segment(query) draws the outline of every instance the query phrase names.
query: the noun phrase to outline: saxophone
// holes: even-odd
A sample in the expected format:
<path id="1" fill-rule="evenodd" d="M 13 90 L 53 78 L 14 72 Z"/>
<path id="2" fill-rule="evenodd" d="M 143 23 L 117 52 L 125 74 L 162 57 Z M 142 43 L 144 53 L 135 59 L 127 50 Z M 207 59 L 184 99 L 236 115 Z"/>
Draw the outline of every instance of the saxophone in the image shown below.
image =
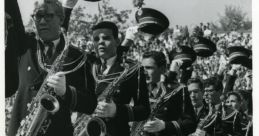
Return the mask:
<path id="1" fill-rule="evenodd" d="M 214 127 L 215 122 L 218 116 L 218 112 L 212 104 L 211 101 L 208 105 L 209 109 L 209 111 L 207 115 L 208 116 L 206 116 L 198 123 L 196 131 L 192 134 L 190 135 L 193 136 L 203 136 L 203 135 L 205 136 L 206 134 L 205 128 L 206 129 L 210 129 L 208 128 Z"/>
<path id="2" fill-rule="evenodd" d="M 74 126 L 74 136 L 106 136 L 107 134 L 107 128 L 105 123 L 101 118 L 94 115 L 90 115 L 82 114 L 77 120 Z M 112 98 L 114 94 L 117 90 L 120 84 L 129 78 L 130 75 L 138 69 L 140 65 L 138 64 L 135 65 L 131 67 L 129 67 L 129 65 L 124 63 L 124 69 L 121 74 L 112 81 L 98 97 L 98 101 L 99 100 L 104 98 L 107 102 L 111 101 Z"/>
<path id="3" fill-rule="evenodd" d="M 161 110 L 171 97 L 173 95 L 182 89 L 183 87 L 181 84 L 180 86 L 176 88 L 171 92 L 162 96 L 159 98 L 158 99 L 156 103 L 155 102 L 153 106 L 152 106 L 153 108 L 151 109 L 151 113 L 148 118 L 147 120 L 142 121 L 138 122 L 134 122 L 131 129 L 131 133 L 130 136 L 149 136 L 149 133 L 148 133 L 143 130 L 144 128 L 145 123 L 150 120 L 152 120 L 156 117 L 157 113 Z"/>
<path id="4" fill-rule="evenodd" d="M 216 115 L 217 115 L 213 108 L 213 105 L 211 104 L 209 104 L 209 111 L 206 117 L 201 121 L 200 122 L 198 125 L 198 129 L 204 130 L 206 128 L 210 126 L 210 123 L 211 125 L 214 121 L 215 118 L 216 120 Z"/>
<path id="5" fill-rule="evenodd" d="M 28 109 L 29 113 L 21 122 L 17 132 L 16 136 L 31 136 L 44 135 L 46 132 L 48 128 L 51 123 L 50 116 L 55 114 L 59 109 L 60 105 L 56 97 L 56 94 L 53 88 L 47 86 L 47 79 L 52 75 L 62 70 L 64 61 L 68 53 L 69 45 L 66 35 L 62 34 L 64 35 L 65 42 L 65 46 L 64 49 L 57 57 L 51 66 L 49 70 L 44 66 L 40 56 L 41 53 L 39 48 L 37 53 L 38 55 L 38 61 L 41 68 L 45 69 L 48 73 L 43 82 L 37 94 L 36 95 L 28 105 Z M 78 65 L 77 67 L 69 71 L 66 71 L 65 74 L 67 74 L 75 71 L 83 65 L 86 59 L 86 55 L 84 53 L 84 57 Z"/>

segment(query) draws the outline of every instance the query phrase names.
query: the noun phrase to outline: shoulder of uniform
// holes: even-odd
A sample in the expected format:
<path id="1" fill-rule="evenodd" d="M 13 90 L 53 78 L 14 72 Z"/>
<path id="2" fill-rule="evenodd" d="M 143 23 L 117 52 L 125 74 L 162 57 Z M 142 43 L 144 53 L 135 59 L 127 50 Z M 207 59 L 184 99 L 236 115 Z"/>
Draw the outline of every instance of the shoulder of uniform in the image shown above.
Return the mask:
<path id="1" fill-rule="evenodd" d="M 184 88 L 186 88 L 186 85 L 181 83 L 175 82 L 171 83 L 167 83 L 165 84 L 167 88 L 168 88 L 173 90 L 178 88 L 179 90 L 179 91 L 183 89 Z"/>
<path id="2" fill-rule="evenodd" d="M 78 47 L 77 47 L 73 45 L 69 45 L 69 49 L 76 50 L 82 52 L 84 51 Z"/>
<path id="3" fill-rule="evenodd" d="M 179 88 L 187 88 L 187 86 L 185 84 L 181 83 L 179 83 Z"/>
<path id="4" fill-rule="evenodd" d="M 135 65 L 139 63 L 138 62 L 131 59 L 126 59 L 124 62 L 130 66 L 130 67 Z M 121 64 L 123 64 L 123 61 L 121 61 Z"/>
<path id="5" fill-rule="evenodd" d="M 80 53 L 84 53 L 85 51 L 82 49 L 78 47 L 71 45 L 69 46 L 69 50 L 70 50 L 74 52 Z"/>
<path id="6" fill-rule="evenodd" d="M 69 48 L 69 56 L 73 57 L 80 56 L 85 53 L 85 51 L 79 48 L 72 45 L 70 45 Z"/>
<path id="7" fill-rule="evenodd" d="M 132 59 L 126 59 L 126 61 L 125 62 L 129 64 L 136 64 L 137 62 Z"/>

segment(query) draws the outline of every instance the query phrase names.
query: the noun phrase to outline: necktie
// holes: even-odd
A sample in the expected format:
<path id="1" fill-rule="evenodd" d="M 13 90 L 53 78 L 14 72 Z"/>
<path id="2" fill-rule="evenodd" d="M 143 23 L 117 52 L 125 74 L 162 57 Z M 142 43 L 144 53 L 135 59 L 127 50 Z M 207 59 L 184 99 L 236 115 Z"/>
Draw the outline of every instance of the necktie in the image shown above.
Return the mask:
<path id="1" fill-rule="evenodd" d="M 45 55 L 46 56 L 46 60 L 49 61 L 50 61 L 51 58 L 53 54 L 53 50 L 54 44 L 51 42 L 45 42 L 45 48 L 48 47 L 48 48 Z"/>
<path id="2" fill-rule="evenodd" d="M 101 72 L 103 75 L 103 73 L 107 68 L 106 64 L 106 60 L 105 59 L 101 66 Z"/>
<path id="3" fill-rule="evenodd" d="M 194 108 L 196 115 L 198 115 L 198 108 Z"/>

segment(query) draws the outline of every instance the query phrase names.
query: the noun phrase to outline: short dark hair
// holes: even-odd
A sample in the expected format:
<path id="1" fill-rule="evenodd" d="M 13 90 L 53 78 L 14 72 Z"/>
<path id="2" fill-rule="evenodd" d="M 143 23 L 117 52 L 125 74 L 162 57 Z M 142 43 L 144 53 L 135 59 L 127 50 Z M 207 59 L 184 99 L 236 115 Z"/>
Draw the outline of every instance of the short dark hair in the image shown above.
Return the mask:
<path id="1" fill-rule="evenodd" d="M 101 21 L 103 22 L 99 22 L 96 26 L 95 24 L 92 28 L 92 31 L 99 29 L 108 29 L 112 30 L 112 31 L 114 38 L 118 39 L 118 28 L 115 23 L 108 21 Z"/>
<path id="2" fill-rule="evenodd" d="M 197 83 L 199 86 L 199 87 L 201 90 L 202 92 L 204 90 L 203 86 L 203 82 L 198 78 L 190 78 L 187 83 L 187 85 L 189 85 L 193 83 Z"/>
<path id="3" fill-rule="evenodd" d="M 145 52 L 143 55 L 143 59 L 146 58 L 153 58 L 154 59 L 156 64 L 158 67 L 162 67 L 162 66 L 166 67 L 166 58 L 164 54 L 164 53 L 157 51 L 147 51 L 149 52 Z"/>
<path id="4" fill-rule="evenodd" d="M 227 94 L 227 98 L 232 95 L 236 96 L 238 101 L 241 102 L 242 100 L 242 99 L 241 95 L 237 92 L 228 92 Z"/>
<path id="5" fill-rule="evenodd" d="M 222 92 L 223 88 L 222 82 L 220 81 L 219 80 L 216 76 L 212 76 L 214 77 L 211 77 L 205 80 L 204 83 L 204 88 L 211 86 L 211 85 L 214 86 L 215 91 L 219 91 Z"/>

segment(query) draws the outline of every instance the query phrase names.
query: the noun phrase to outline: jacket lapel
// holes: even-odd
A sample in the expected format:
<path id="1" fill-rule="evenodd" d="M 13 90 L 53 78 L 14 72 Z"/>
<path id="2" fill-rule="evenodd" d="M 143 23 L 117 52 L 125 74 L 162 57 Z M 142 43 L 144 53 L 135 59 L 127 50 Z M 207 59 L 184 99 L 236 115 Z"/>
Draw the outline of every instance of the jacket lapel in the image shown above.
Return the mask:
<path id="1" fill-rule="evenodd" d="M 108 75 L 114 73 L 120 72 L 124 70 L 125 69 L 121 66 L 121 62 L 119 58 L 117 57 L 115 61 L 109 70 L 107 74 Z"/>

